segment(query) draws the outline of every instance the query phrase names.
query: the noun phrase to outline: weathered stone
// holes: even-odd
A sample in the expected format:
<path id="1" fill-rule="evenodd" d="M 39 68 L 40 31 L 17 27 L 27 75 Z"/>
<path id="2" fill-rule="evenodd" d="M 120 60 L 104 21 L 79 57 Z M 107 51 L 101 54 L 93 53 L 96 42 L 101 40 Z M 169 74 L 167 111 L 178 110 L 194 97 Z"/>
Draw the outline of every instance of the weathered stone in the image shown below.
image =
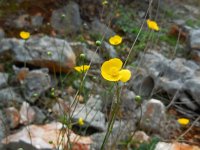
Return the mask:
<path id="1" fill-rule="evenodd" d="M 41 94 L 48 90 L 51 86 L 51 79 L 49 75 L 48 74 L 48 70 L 35 70 L 28 72 L 23 81 L 21 86 L 22 88 L 22 92 L 25 98 L 28 102 L 35 102 Z"/>
<path id="2" fill-rule="evenodd" d="M 0 39 L 3 39 L 5 35 L 4 31 L 1 27 L 0 29 Z"/>
<path id="3" fill-rule="evenodd" d="M 41 124 L 45 122 L 43 121 L 47 118 L 46 117 L 42 110 L 36 106 L 31 107 L 33 108 L 36 114 L 35 113 L 35 118 L 34 123 L 39 124 Z"/>
<path id="4" fill-rule="evenodd" d="M 0 112 L 0 142 L 6 135 L 6 121 L 4 116 L 3 115 L 1 109 Z M 0 149 L 1 147 L 1 142 L 0 144 Z"/>
<path id="5" fill-rule="evenodd" d="M 98 19 L 94 19 L 94 20 L 91 25 L 91 33 L 98 36 L 98 35 L 103 36 L 105 36 L 106 39 L 108 39 L 112 36 L 115 35 L 115 32 L 110 28 L 104 24 L 99 21 Z"/>
<path id="6" fill-rule="evenodd" d="M 16 91 L 16 88 L 10 87 L 0 90 L 0 107 L 4 107 L 9 105 L 13 103 L 22 103 L 23 101 L 23 99 L 19 93 L 19 91 Z"/>
<path id="7" fill-rule="evenodd" d="M 21 148 L 25 150 L 45 150 L 64 149 L 70 149 L 70 148 L 75 149 L 79 149 L 88 150 L 90 149 L 90 145 L 92 142 L 90 137 L 88 137 L 80 136 L 74 133 L 69 129 L 65 128 L 65 130 L 62 129 L 66 126 L 58 122 L 53 122 L 48 124 L 42 125 L 31 125 L 24 127 L 19 131 L 10 135 L 9 135 L 2 140 L 0 145 L 4 144 L 2 150 L 7 150 L 7 149 L 11 150 L 15 150 Z M 69 140 L 72 145 L 72 147 L 68 148 Z M 68 137 L 69 134 L 69 139 Z"/>
<path id="8" fill-rule="evenodd" d="M 20 114 L 18 110 L 14 107 L 8 107 L 10 108 L 6 108 L 5 111 L 6 115 L 6 119 L 8 123 L 10 128 L 14 128 L 18 127 L 18 126 L 20 122 Z"/>
<path id="9" fill-rule="evenodd" d="M 186 91 L 199 106 L 200 109 L 200 91 L 199 93 L 200 85 L 200 78 L 191 78 L 193 79 L 189 79 L 185 81 L 183 88 L 184 91 Z"/>
<path id="10" fill-rule="evenodd" d="M 142 107 L 143 113 L 141 119 L 140 126 L 142 130 L 149 132 L 160 133 L 162 128 L 163 128 L 164 124 L 166 120 L 165 107 L 163 103 L 158 100 L 154 99 L 150 99 L 143 107 L 143 109 Z"/>
<path id="11" fill-rule="evenodd" d="M 0 71 L 0 88 L 1 88 L 7 85 L 8 78 L 8 74 L 6 73 L 1 73 Z"/>
<path id="12" fill-rule="evenodd" d="M 61 33 L 71 34 L 76 33 L 80 30 L 82 23 L 82 21 L 80 17 L 79 7 L 78 4 L 72 1 L 66 6 L 64 6 L 64 7 L 57 10 L 54 10 L 51 17 L 51 23 L 52 27 Z"/>
<path id="13" fill-rule="evenodd" d="M 86 104 L 87 106 L 88 107 L 89 107 L 94 110 L 101 111 L 102 109 L 102 100 L 101 100 L 99 95 L 94 95 L 96 96 L 92 95 L 91 95 Z"/>
<path id="14" fill-rule="evenodd" d="M 32 124 L 35 119 L 36 114 L 34 110 L 29 104 L 30 103 L 24 102 L 23 103 L 20 109 L 20 123 L 26 125 L 30 124 L 31 122 Z"/>
<path id="15" fill-rule="evenodd" d="M 191 30 L 189 34 L 190 34 L 189 42 L 190 48 L 196 50 L 200 50 L 200 30 L 198 29 L 194 29 L 196 30 Z"/>
<path id="16" fill-rule="evenodd" d="M 80 104 L 75 110 L 73 114 L 73 117 L 72 118 L 76 121 L 80 118 L 82 118 L 83 119 L 85 123 L 84 126 L 87 127 L 91 127 L 97 129 L 95 130 L 104 131 L 105 129 L 105 118 L 104 114 L 99 111 L 97 111 L 91 108 L 86 106 L 87 105 L 82 105 Z"/>
<path id="17" fill-rule="evenodd" d="M 26 41 L 13 38 L 9 39 L 4 39 L 0 41 L 0 53 L 2 53 L 11 50 L 13 57 L 14 61 L 19 63 L 23 63 L 28 65 L 32 65 L 32 66 L 49 68 L 50 71 L 55 72 L 67 72 L 75 66 L 76 61 L 75 54 L 74 54 L 72 49 L 68 43 L 67 41 L 61 39 L 53 38 L 46 36 L 41 37 L 39 36 L 35 36 L 30 38 L 30 39 Z"/>
<path id="18" fill-rule="evenodd" d="M 118 53 L 116 51 L 113 46 L 104 41 L 102 44 L 103 55 L 102 53 L 103 57 L 105 53 L 106 54 L 109 54 L 109 57 L 112 58 L 118 57 Z"/>
<path id="19" fill-rule="evenodd" d="M 43 22 L 43 18 L 44 19 L 41 14 L 36 14 L 36 15 L 31 17 L 31 22 L 32 26 L 34 26 L 38 27 L 42 26 Z"/>

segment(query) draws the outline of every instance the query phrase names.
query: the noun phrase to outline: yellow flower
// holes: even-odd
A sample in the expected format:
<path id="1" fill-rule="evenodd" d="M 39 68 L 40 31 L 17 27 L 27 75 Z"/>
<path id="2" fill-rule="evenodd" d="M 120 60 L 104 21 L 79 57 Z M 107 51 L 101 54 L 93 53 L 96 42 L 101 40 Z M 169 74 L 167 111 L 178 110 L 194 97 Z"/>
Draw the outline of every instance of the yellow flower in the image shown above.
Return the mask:
<path id="1" fill-rule="evenodd" d="M 20 33 L 20 37 L 25 40 L 26 40 L 30 37 L 30 33 L 25 31 L 21 31 Z"/>
<path id="2" fill-rule="evenodd" d="M 109 38 L 109 43 L 112 45 L 119 45 L 122 41 L 122 37 L 118 36 L 120 35 L 116 35 Z"/>
<path id="3" fill-rule="evenodd" d="M 78 124 L 81 126 L 85 125 L 84 124 L 84 122 L 83 118 L 79 118 L 78 120 Z"/>
<path id="4" fill-rule="evenodd" d="M 189 119 L 185 118 L 181 118 L 177 120 L 179 124 L 183 125 L 187 125 L 190 121 Z"/>
<path id="5" fill-rule="evenodd" d="M 156 22 L 149 19 L 147 21 L 148 28 L 153 29 L 151 30 L 159 31 L 159 27 Z"/>
<path id="6" fill-rule="evenodd" d="M 126 82 L 130 79 L 131 75 L 131 72 L 129 70 L 125 69 L 121 69 L 123 64 L 121 60 L 117 58 L 112 58 L 114 59 L 111 59 L 107 61 L 105 61 L 102 65 L 101 70 L 101 74 L 103 77 L 105 79 L 109 81 L 119 81 Z"/>
<path id="7" fill-rule="evenodd" d="M 81 73 L 82 72 L 87 72 L 85 71 L 89 70 L 90 66 L 88 65 L 81 65 L 83 66 L 78 66 L 74 67 L 75 70 Z"/>

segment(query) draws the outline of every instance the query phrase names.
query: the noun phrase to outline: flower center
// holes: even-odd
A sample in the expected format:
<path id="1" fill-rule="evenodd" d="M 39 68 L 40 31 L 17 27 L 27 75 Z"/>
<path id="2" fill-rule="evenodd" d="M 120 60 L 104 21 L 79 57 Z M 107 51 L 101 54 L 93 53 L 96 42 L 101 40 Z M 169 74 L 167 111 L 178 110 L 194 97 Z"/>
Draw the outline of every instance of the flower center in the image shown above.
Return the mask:
<path id="1" fill-rule="evenodd" d="M 111 75 L 113 76 L 117 76 L 119 74 L 119 70 L 115 67 L 112 67 L 111 70 Z"/>

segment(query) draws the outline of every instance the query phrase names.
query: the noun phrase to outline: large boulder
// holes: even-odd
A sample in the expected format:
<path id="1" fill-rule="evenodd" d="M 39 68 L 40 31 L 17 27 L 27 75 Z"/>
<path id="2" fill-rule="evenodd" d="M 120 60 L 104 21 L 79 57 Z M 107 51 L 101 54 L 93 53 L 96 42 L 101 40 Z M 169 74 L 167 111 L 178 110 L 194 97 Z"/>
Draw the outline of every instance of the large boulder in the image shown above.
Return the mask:
<path id="1" fill-rule="evenodd" d="M 72 49 L 66 40 L 45 36 L 39 37 L 41 36 L 34 36 L 32 37 L 26 41 L 13 38 L 2 39 L 0 42 L 0 54 L 4 54 L 7 51 L 11 50 L 13 57 L 14 61 L 18 63 L 21 63 L 25 65 L 30 65 L 38 67 L 44 67 L 49 68 L 50 71 L 55 72 L 67 72 L 75 66 L 75 62 L 76 60 L 75 55 Z"/>
<path id="2" fill-rule="evenodd" d="M 82 21 L 80 17 L 79 7 L 77 3 L 71 1 L 68 5 L 61 8 L 53 11 L 51 18 L 51 23 L 52 27 L 61 33 L 72 34 L 76 33 L 81 30 L 80 29 L 82 24 Z"/>

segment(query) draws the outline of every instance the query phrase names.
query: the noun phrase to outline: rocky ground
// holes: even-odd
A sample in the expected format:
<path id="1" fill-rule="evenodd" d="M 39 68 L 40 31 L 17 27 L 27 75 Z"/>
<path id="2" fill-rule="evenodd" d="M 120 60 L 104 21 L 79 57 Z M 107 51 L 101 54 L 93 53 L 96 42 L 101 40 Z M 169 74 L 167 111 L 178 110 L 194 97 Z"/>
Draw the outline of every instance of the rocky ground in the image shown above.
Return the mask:
<path id="1" fill-rule="evenodd" d="M 100 70 L 101 64 L 110 58 L 118 57 L 124 61 L 129 56 L 126 66 L 132 73 L 131 80 L 121 86 L 121 103 L 114 126 L 105 149 L 130 149 L 145 150 L 154 149 L 158 150 L 193 149 L 198 150 L 200 145 L 200 20 L 199 0 L 185 1 L 155 1 L 149 6 L 149 1 L 128 0 L 108 1 L 76 0 L 72 1 L 54 0 L 33 1 L 25 0 L 0 1 L 0 142 L 0 149 L 5 150 L 27 149 L 40 150 L 67 149 L 70 140 L 73 145 L 72 149 L 99 150 L 106 132 L 112 103 L 115 99 L 115 91 L 114 84 L 107 82 L 101 77 Z M 92 63 L 84 82 L 84 87 L 82 87 L 80 74 L 74 70 L 75 65 Z M 150 31 L 147 27 L 146 22 L 147 17 L 156 20 L 160 28 L 159 32 Z M 110 37 L 117 34 L 123 37 L 123 42 L 117 46 L 113 46 L 108 42 Z M 19 33 L 22 31 L 27 31 L 32 34 L 28 40 L 21 39 Z M 180 125 L 176 120 L 183 117 L 189 119 L 190 123 L 185 126 Z M 85 119 L 83 127 L 76 122 L 81 118 Z M 70 126 L 67 121 L 70 114 L 72 114 Z M 138 96 L 142 97 L 141 102 L 136 101 Z M 97 40 L 101 41 L 100 45 L 95 44 Z M 84 58 L 79 54 L 85 54 Z"/>

